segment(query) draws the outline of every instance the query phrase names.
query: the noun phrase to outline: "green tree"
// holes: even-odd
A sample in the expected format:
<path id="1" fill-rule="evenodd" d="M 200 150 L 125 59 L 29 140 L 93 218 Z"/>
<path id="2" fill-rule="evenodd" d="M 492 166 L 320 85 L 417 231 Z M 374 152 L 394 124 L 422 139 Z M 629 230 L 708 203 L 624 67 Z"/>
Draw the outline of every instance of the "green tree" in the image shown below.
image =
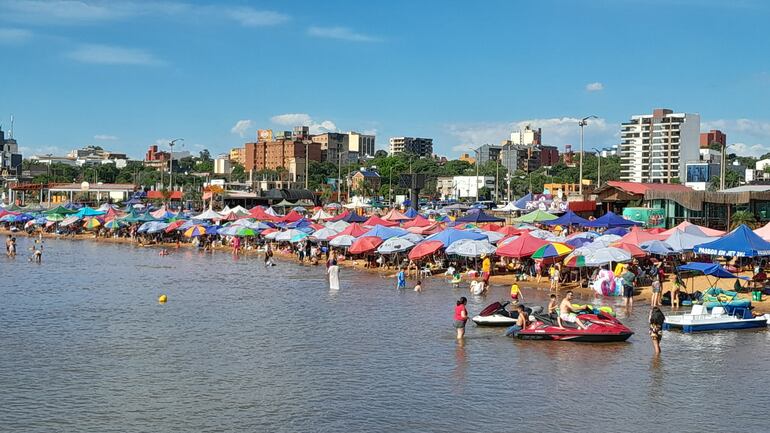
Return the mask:
<path id="1" fill-rule="evenodd" d="M 756 221 L 755 215 L 751 212 L 747 210 L 741 210 L 734 212 L 731 219 L 732 223 L 732 229 L 744 224 L 752 228 Z"/>
<path id="2" fill-rule="evenodd" d="M 245 181 L 247 177 L 243 166 L 237 163 L 232 163 L 232 170 L 230 176 L 233 181 L 241 182 Z"/>

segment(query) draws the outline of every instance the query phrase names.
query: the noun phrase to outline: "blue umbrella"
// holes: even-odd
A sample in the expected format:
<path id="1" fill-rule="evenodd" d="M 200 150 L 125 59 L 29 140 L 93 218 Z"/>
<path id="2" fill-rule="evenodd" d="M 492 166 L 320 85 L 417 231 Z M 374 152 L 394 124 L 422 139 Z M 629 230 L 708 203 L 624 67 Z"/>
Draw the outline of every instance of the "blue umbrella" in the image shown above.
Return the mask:
<path id="1" fill-rule="evenodd" d="M 602 234 L 611 234 L 620 236 L 624 236 L 629 233 L 629 230 L 625 228 L 621 227 L 616 227 L 607 230 Z"/>
<path id="2" fill-rule="evenodd" d="M 651 240 L 640 243 L 640 247 L 642 250 L 651 254 L 662 255 L 667 255 L 672 254 L 676 251 L 670 245 L 665 242 L 658 240 Z"/>
<path id="3" fill-rule="evenodd" d="M 593 242 L 593 240 L 588 238 L 582 237 L 575 237 L 564 242 L 568 245 L 569 245 L 574 248 L 579 248 L 587 244 L 589 244 Z"/>
<path id="4" fill-rule="evenodd" d="M 380 238 L 386 240 L 393 237 L 397 237 L 405 235 L 409 233 L 408 231 L 400 228 L 394 227 L 385 227 L 381 225 L 376 225 L 371 229 L 359 237 L 375 236 Z"/>
<path id="5" fill-rule="evenodd" d="M 487 240 L 487 236 L 483 234 L 470 231 L 460 230 L 448 228 L 440 232 L 427 237 L 425 241 L 436 240 L 440 241 L 447 247 L 458 240 L 462 239 L 483 240 Z"/>

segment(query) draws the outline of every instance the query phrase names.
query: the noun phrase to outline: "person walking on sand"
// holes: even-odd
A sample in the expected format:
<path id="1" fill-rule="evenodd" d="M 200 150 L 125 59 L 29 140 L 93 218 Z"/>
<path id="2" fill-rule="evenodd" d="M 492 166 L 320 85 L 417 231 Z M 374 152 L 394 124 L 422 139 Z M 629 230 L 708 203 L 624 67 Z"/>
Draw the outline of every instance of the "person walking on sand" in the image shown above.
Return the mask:
<path id="1" fill-rule="evenodd" d="M 467 301 L 466 297 L 461 297 L 456 303 L 453 319 L 454 319 L 454 326 L 456 330 L 456 337 L 459 341 L 464 338 L 465 330 L 465 326 L 468 318 L 468 314 L 466 308 L 465 308 Z"/>
<path id="2" fill-rule="evenodd" d="M 665 320 L 665 317 L 660 308 L 656 306 L 651 309 L 649 317 L 649 331 L 655 355 L 661 355 L 660 343 L 663 335 L 663 324 Z"/>
<path id="3" fill-rule="evenodd" d="M 330 290 L 340 290 L 339 279 L 339 267 L 337 264 L 336 260 L 332 260 L 330 265 L 328 266 L 327 271 L 329 278 L 329 286 Z"/>

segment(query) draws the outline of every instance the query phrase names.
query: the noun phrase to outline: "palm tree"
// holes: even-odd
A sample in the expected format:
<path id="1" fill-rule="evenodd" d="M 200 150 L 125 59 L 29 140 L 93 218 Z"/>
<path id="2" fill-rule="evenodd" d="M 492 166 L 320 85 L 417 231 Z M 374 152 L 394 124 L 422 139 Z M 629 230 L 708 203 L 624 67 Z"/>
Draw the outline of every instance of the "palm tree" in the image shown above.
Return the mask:
<path id="1" fill-rule="evenodd" d="M 752 228 L 756 221 L 755 215 L 752 212 L 745 210 L 737 211 L 732 215 L 732 229 L 744 224 Z"/>

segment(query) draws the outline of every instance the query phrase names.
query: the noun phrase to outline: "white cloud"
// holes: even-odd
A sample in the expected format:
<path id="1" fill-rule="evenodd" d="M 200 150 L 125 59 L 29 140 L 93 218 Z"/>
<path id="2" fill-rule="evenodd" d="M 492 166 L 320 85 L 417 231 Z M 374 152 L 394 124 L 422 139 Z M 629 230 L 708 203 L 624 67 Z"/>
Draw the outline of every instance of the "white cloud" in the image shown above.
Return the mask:
<path id="1" fill-rule="evenodd" d="M 238 120 L 235 125 L 231 128 L 230 132 L 233 134 L 238 134 L 241 138 L 245 137 L 249 129 L 253 128 L 254 122 L 251 120 Z"/>
<path id="2" fill-rule="evenodd" d="M 321 134 L 327 132 L 337 132 L 338 128 L 334 122 L 330 120 L 325 120 L 318 122 L 314 121 L 311 115 L 304 113 L 288 113 L 271 117 L 271 122 L 279 125 L 288 126 L 308 126 L 310 134 Z"/>
<path id="3" fill-rule="evenodd" d="M 378 42 L 382 40 L 381 38 L 368 35 L 356 32 L 349 28 L 345 27 L 324 27 L 312 26 L 307 31 L 308 35 L 315 37 L 336 39 L 357 42 Z"/>
<path id="4" fill-rule="evenodd" d="M 726 153 L 734 153 L 739 156 L 744 156 L 759 157 L 765 154 L 770 153 L 770 145 L 758 144 L 749 145 L 744 143 L 736 143 L 728 145 Z"/>
<path id="5" fill-rule="evenodd" d="M 24 29 L 10 28 L 2 28 L 0 31 L 0 44 L 5 44 L 7 45 L 24 43 L 25 42 L 32 38 L 33 34 L 29 31 Z"/>
<path id="6" fill-rule="evenodd" d="M 128 11 L 125 7 L 120 7 L 120 1 L 113 4 L 102 2 L 91 2 L 71 0 L 11 0 L 0 3 L 0 9 L 6 17 L 17 21 L 30 22 L 50 22 L 64 24 L 87 21 L 99 21 L 113 19 L 125 16 Z"/>
<path id="7" fill-rule="evenodd" d="M 362 134 L 367 135 L 372 135 L 376 136 L 378 133 L 378 129 L 374 128 L 369 128 L 371 129 L 364 129 L 362 132 Z"/>
<path id="8" fill-rule="evenodd" d="M 601 91 L 605 88 L 601 82 L 591 82 L 593 83 L 586 84 L 585 89 L 589 92 L 594 92 Z"/>
<path id="9" fill-rule="evenodd" d="M 745 135 L 756 138 L 770 139 L 770 122 L 743 118 L 737 119 L 720 119 L 702 122 L 701 129 L 705 131 L 712 129 L 718 129 L 725 133 L 729 136 L 734 133 L 741 135 Z"/>
<path id="10" fill-rule="evenodd" d="M 288 15 L 273 11 L 257 10 L 250 7 L 241 7 L 239 8 L 229 9 L 224 13 L 228 17 L 235 20 L 244 26 L 251 27 L 257 27 L 278 25 L 286 22 L 291 19 Z"/>
<path id="11" fill-rule="evenodd" d="M 83 63 L 111 65 L 150 65 L 161 64 L 162 62 L 150 53 L 140 49 L 94 44 L 82 45 L 73 51 L 67 53 L 67 57 Z"/>
<path id="12" fill-rule="evenodd" d="M 98 134 L 93 137 L 96 140 L 98 140 L 112 141 L 120 139 L 116 136 L 112 135 L 101 134 Z"/>

